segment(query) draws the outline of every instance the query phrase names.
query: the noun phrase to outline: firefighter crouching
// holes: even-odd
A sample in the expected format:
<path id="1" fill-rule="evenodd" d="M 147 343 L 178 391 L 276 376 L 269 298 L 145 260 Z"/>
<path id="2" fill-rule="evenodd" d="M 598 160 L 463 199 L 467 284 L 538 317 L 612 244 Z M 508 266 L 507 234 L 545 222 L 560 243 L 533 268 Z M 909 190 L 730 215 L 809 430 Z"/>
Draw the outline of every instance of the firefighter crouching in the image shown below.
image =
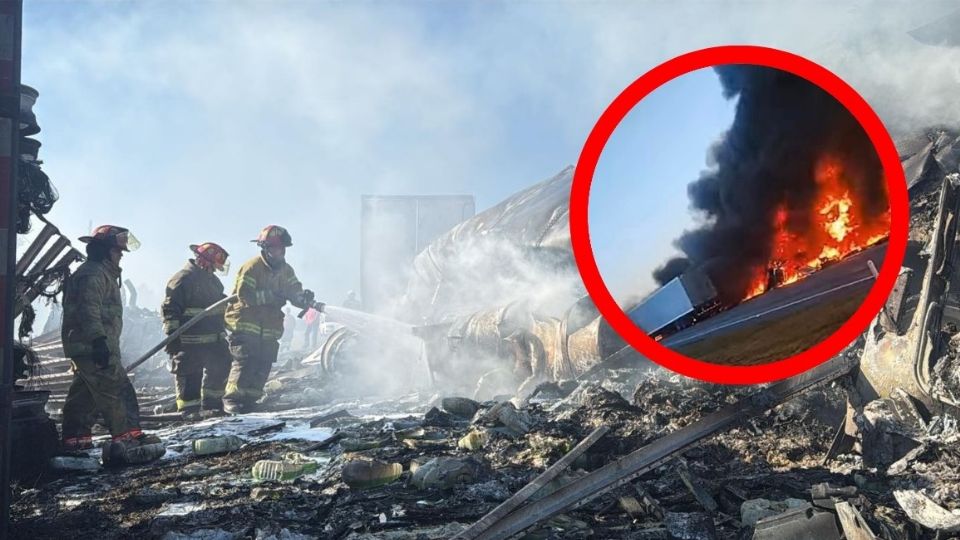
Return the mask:
<path id="1" fill-rule="evenodd" d="M 223 401 L 225 411 L 234 414 L 250 412 L 263 394 L 263 388 L 279 350 L 279 340 L 283 334 L 283 308 L 288 301 L 300 309 L 312 308 L 322 312 L 324 304 L 314 301 L 314 293 L 303 288 L 290 265 L 285 262 L 286 247 L 292 246 L 292 240 L 288 232 L 282 227 L 271 225 L 262 230 L 256 241 L 262 253 L 243 264 L 238 272 L 233 293 L 238 297 L 228 302 L 225 317 L 226 328 L 230 331 L 229 348 L 233 360 Z"/>
<path id="2" fill-rule="evenodd" d="M 177 410 L 189 417 L 197 417 L 201 411 L 213 414 L 222 413 L 224 392 L 231 361 L 226 339 L 223 315 L 213 314 L 205 317 L 167 345 L 166 350 L 171 358 L 171 371 L 175 376 Z M 165 298 L 161 307 L 165 333 L 169 335 L 208 307 L 224 298 L 224 287 L 217 275 L 226 275 L 229 265 L 227 261 L 228 253 L 215 242 L 189 246 L 195 257 L 189 260 L 186 266 L 172 277 L 167 286 Z"/>
<path id="3" fill-rule="evenodd" d="M 120 261 L 124 251 L 135 251 L 140 244 L 126 228 L 106 225 L 95 228 L 92 235 L 79 238 L 86 244 L 87 259 L 65 283 L 63 302 L 62 342 L 65 356 L 70 359 L 74 375 L 63 409 L 63 447 L 67 452 L 92 448 L 91 427 L 99 414 L 113 437 L 102 449 L 102 458 L 105 464 L 143 463 L 161 457 L 165 451 L 157 437 L 144 434 L 140 429 L 138 401 L 133 387 L 121 362 L 120 337 L 122 329 L 121 276 Z"/>

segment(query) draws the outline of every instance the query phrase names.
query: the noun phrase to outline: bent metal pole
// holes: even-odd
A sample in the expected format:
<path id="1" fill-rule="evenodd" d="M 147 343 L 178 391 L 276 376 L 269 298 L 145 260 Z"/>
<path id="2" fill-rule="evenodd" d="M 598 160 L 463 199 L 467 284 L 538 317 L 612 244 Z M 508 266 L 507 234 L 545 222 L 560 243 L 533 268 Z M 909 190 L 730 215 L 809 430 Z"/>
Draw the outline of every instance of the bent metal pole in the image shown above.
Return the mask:
<path id="1" fill-rule="evenodd" d="M 236 298 L 236 294 L 222 299 L 206 308 L 201 312 L 182 325 L 173 332 L 165 339 L 153 347 L 143 355 L 124 369 L 129 373 L 154 355 L 170 342 L 179 337 L 182 333 L 198 323 L 202 319 L 216 311 L 223 306 L 229 301 Z"/>

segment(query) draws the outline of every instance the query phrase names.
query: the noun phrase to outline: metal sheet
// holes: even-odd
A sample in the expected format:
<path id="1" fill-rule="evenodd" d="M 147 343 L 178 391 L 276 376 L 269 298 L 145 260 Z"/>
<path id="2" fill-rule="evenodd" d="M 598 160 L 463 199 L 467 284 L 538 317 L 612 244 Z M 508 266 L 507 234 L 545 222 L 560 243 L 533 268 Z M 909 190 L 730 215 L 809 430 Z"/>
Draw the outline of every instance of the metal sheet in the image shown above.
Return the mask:
<path id="1" fill-rule="evenodd" d="M 950 273 L 946 262 L 950 260 L 956 244 L 953 240 L 957 233 L 957 217 L 960 213 L 960 176 L 950 175 L 944 178 L 938 205 L 938 211 L 933 230 L 933 237 L 929 245 L 932 252 L 922 278 L 922 284 L 918 298 L 918 309 L 909 323 L 904 325 L 907 329 L 903 335 L 889 334 L 880 335 L 872 328 L 868 332 L 861 359 L 857 387 L 863 397 L 868 400 L 889 396 L 895 389 L 900 388 L 932 408 L 936 406 L 935 401 L 929 394 L 932 363 L 936 358 L 930 358 L 937 349 L 945 293 L 949 287 Z M 881 319 L 875 319 L 872 327 L 881 324 Z"/>
<path id="2" fill-rule="evenodd" d="M 648 333 L 653 333 L 663 328 L 672 322 L 692 312 L 694 308 L 679 278 L 675 278 L 653 292 L 639 304 L 628 312 L 630 319 L 642 329 Z"/>
<path id="3" fill-rule="evenodd" d="M 826 512 L 819 512 L 810 507 L 803 507 L 788 511 L 780 515 L 760 520 L 755 527 L 753 540 L 840 540 L 841 536 L 832 513 Z"/>
<path id="4" fill-rule="evenodd" d="M 446 232 L 423 250 L 414 261 L 412 275 L 406 290 L 403 312 L 421 323 L 436 323 L 448 321 L 496 305 L 512 302 L 528 295 L 527 287 L 541 286 L 540 282 L 527 283 L 519 276 L 569 272 L 572 277 L 577 275 L 570 244 L 568 216 L 569 198 L 573 169 L 568 168 L 554 177 L 515 194 L 493 207 L 467 220 Z M 495 284 L 510 283 L 509 291 L 498 290 Z"/>
<path id="5" fill-rule="evenodd" d="M 363 195 L 361 201 L 361 298 L 365 310 L 371 312 L 382 312 L 403 295 L 410 277 L 414 258 L 431 242 L 451 228 L 474 215 L 475 205 L 473 197 L 468 195 L 432 196 L 395 196 Z"/>

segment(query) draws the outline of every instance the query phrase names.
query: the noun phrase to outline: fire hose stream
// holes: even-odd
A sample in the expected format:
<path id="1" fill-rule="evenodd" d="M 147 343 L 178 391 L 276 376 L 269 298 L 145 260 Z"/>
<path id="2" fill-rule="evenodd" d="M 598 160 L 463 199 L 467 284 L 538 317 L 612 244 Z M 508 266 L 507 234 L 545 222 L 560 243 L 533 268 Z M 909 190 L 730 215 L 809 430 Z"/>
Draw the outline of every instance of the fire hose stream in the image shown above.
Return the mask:
<path id="1" fill-rule="evenodd" d="M 389 337 L 404 336 L 415 337 L 414 326 L 396 320 L 346 308 L 326 305 L 323 310 L 333 322 L 337 322 L 359 333 L 378 335 Z M 188 321 L 125 368 L 126 372 L 131 372 L 152 357 L 169 343 L 207 316 L 219 311 L 231 300 L 236 298 L 236 294 L 221 300 L 209 306 Z M 422 354 L 430 381 L 433 382 L 433 371 L 426 354 Z"/>
<path id="2" fill-rule="evenodd" d="M 392 319 L 355 310 L 336 306 L 325 306 L 324 311 L 332 322 L 337 322 L 360 334 L 371 335 L 389 339 L 416 339 L 418 335 L 415 326 Z M 431 386 L 435 383 L 433 369 L 429 356 L 426 352 L 425 345 L 421 343 L 421 355 Z"/>
<path id="3" fill-rule="evenodd" d="M 329 305 L 324 307 L 324 311 L 332 322 L 337 322 L 359 333 L 370 334 L 403 335 L 414 336 L 414 326 L 392 319 L 351 309 Z"/>

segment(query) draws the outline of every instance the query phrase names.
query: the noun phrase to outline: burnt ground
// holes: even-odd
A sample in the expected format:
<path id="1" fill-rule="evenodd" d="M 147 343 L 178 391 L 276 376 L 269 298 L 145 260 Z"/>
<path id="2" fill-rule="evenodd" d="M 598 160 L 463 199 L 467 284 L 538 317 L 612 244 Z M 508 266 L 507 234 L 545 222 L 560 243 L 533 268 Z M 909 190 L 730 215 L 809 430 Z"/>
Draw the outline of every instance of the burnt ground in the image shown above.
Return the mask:
<path id="1" fill-rule="evenodd" d="M 319 471 L 286 483 L 254 483 L 249 472 L 256 461 L 303 450 L 317 443 L 295 439 L 275 440 L 277 430 L 254 435 L 256 429 L 277 421 L 261 414 L 256 424 L 233 420 L 167 427 L 168 457 L 154 465 L 88 474 L 48 472 L 38 479 L 16 485 L 13 518 L 14 538 L 304 538 L 448 538 L 516 492 L 601 423 L 613 429 L 564 475 L 569 478 L 598 467 L 730 403 L 750 389 L 699 384 L 680 377 L 654 373 L 630 382 L 631 375 L 613 376 L 607 388 L 586 382 L 566 397 L 547 388 L 524 412 L 530 431 L 513 431 L 496 422 L 475 422 L 433 408 L 439 397 L 417 396 L 381 402 L 382 418 L 369 408 L 359 413 L 353 403 L 344 407 L 359 416 L 337 420 L 320 427 L 285 433 L 293 437 L 315 431 L 327 435 L 338 428 L 345 440 L 305 454 L 320 463 Z M 823 463 L 844 404 L 844 389 L 836 386 L 813 391 L 702 443 L 638 479 L 528 531 L 528 538 L 669 538 L 666 523 L 668 516 L 708 515 L 720 538 L 751 538 L 754 527 L 741 521 L 743 501 L 754 499 L 811 501 L 810 488 L 817 483 L 856 487 L 857 495 L 850 498 L 880 538 L 936 538 L 907 519 L 890 494 L 895 487 L 926 487 L 933 498 L 948 508 L 960 504 L 960 455 L 948 444 L 934 441 L 898 475 L 864 466 L 859 454 L 845 454 L 827 465 Z M 343 464 L 360 458 L 400 463 L 405 471 L 398 480 L 373 489 L 351 489 L 340 478 Z M 470 472 L 451 485 L 417 487 L 411 480 L 411 469 L 441 455 L 468 462 Z M 247 442 L 236 452 L 221 456 L 197 457 L 185 446 L 190 438 L 214 434 L 225 426 L 234 428 Z M 472 430 L 484 430 L 490 439 L 482 449 L 473 452 L 458 448 L 458 440 Z M 620 498 L 642 499 L 645 493 L 654 503 L 626 512 Z M 702 489 L 699 500 L 680 476 L 687 473 Z M 342 404 L 330 403 L 323 411 L 336 411 Z M 296 423 L 290 415 L 280 434 Z M 704 506 L 703 491 L 716 503 Z M 478 417 L 495 404 L 484 403 Z M 546 489 L 560 487 L 564 476 Z"/>
<path id="2" fill-rule="evenodd" d="M 678 348 L 679 352 L 700 360 L 727 365 L 754 365 L 779 360 L 799 353 L 820 342 L 834 332 L 853 315 L 866 297 L 866 292 L 843 296 L 787 313 L 779 317 L 768 319 L 759 324 L 714 338 L 695 342 Z"/>

